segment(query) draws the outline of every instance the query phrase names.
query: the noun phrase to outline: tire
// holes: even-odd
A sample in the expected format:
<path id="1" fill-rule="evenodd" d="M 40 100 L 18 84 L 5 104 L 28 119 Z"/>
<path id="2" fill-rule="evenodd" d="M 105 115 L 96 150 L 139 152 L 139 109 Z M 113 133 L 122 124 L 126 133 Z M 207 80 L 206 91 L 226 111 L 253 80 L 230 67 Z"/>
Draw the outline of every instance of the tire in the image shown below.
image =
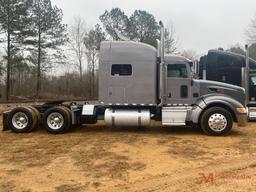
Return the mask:
<path id="1" fill-rule="evenodd" d="M 40 121 L 41 115 L 39 111 L 34 107 L 33 106 L 29 106 L 30 109 L 34 111 L 39 121 Z"/>
<path id="2" fill-rule="evenodd" d="M 69 130 L 72 126 L 72 120 L 71 109 L 68 108 L 64 106 L 59 106 L 68 113 L 70 124 L 69 129 L 66 131 L 70 131 Z"/>
<path id="3" fill-rule="evenodd" d="M 57 106 L 59 107 L 54 107 L 49 109 L 44 113 L 43 118 L 43 125 L 46 130 L 50 133 L 54 134 L 58 134 L 67 132 L 71 127 L 71 113 L 70 109 L 67 108 L 62 106 Z M 55 118 L 56 118 L 56 120 L 52 119 Z"/>
<path id="4" fill-rule="evenodd" d="M 34 129 L 37 125 L 38 122 L 35 114 L 33 110 L 28 107 L 19 107 L 13 109 L 8 116 L 8 118 L 7 122 L 8 126 L 13 132 L 18 133 L 24 133 L 29 132 Z"/>
<path id="5" fill-rule="evenodd" d="M 201 128 L 207 135 L 214 136 L 218 136 L 227 135 L 231 130 L 233 126 L 233 119 L 231 113 L 225 109 L 220 107 L 213 107 L 208 109 L 203 113 L 200 123 Z"/>
<path id="6" fill-rule="evenodd" d="M 35 107 L 30 106 L 27 108 L 29 108 L 33 111 L 33 115 L 36 120 L 34 121 L 36 121 L 36 125 L 33 127 L 32 126 L 30 131 L 33 131 L 38 128 L 41 116 L 40 113 Z"/>

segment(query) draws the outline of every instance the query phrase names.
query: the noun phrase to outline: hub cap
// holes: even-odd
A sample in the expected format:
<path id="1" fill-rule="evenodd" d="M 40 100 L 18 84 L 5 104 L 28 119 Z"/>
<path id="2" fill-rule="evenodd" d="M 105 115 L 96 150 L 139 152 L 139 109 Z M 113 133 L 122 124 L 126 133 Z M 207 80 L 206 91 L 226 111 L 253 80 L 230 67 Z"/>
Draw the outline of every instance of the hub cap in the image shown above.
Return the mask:
<path id="1" fill-rule="evenodd" d="M 64 123 L 64 119 L 62 115 L 59 113 L 55 112 L 50 114 L 49 115 L 47 118 L 47 124 L 51 129 L 56 130 L 60 129 L 63 125 Z"/>
<path id="2" fill-rule="evenodd" d="M 226 128 L 227 124 L 227 120 L 225 116 L 221 114 L 217 113 L 216 113 L 212 115 L 211 115 L 208 121 L 208 124 L 210 128 L 211 129 L 216 132 L 220 132 L 222 131 Z"/>
<path id="3" fill-rule="evenodd" d="M 21 112 L 17 112 L 19 113 L 14 114 L 12 118 L 12 123 L 15 128 L 21 130 L 27 127 L 28 123 L 28 117 L 25 113 Z"/>

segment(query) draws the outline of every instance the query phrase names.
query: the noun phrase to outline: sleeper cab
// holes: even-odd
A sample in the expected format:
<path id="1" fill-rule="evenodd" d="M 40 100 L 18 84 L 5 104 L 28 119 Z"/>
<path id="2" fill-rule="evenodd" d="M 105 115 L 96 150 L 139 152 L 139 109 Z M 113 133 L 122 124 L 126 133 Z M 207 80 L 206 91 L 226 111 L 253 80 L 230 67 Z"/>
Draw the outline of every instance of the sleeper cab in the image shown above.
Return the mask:
<path id="1" fill-rule="evenodd" d="M 107 104 L 145 104 L 145 105 L 152 104 L 156 104 L 157 92 L 157 53 L 156 49 L 152 46 L 142 43 L 126 41 L 114 42 L 109 41 L 107 42 L 103 42 L 101 45 L 99 68 L 99 100 Z"/>

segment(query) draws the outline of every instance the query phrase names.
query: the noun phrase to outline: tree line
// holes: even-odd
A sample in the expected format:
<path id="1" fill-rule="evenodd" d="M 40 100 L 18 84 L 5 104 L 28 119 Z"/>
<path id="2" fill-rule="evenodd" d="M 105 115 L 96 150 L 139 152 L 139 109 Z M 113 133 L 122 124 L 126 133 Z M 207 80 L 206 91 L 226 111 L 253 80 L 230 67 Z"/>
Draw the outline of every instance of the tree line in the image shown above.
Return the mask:
<path id="1" fill-rule="evenodd" d="M 38 98 L 41 90 L 41 73 L 51 67 L 52 63 L 60 62 L 63 56 L 61 50 L 61 46 L 67 42 L 68 38 L 66 31 L 68 25 L 62 24 L 63 15 L 62 10 L 57 7 L 52 5 L 50 0 L 0 0 L 0 21 L 1 43 L 5 51 L 4 59 L 6 60 L 6 81 L 5 86 L 6 100 L 9 100 L 14 81 L 18 79 L 20 84 L 22 76 L 28 76 L 31 74 L 36 74 L 36 85 L 35 96 Z"/>
<path id="2" fill-rule="evenodd" d="M 31 98 L 61 97 L 60 92 L 64 96 L 70 95 L 76 97 L 97 98 L 97 81 L 98 53 L 101 41 L 106 40 L 120 40 L 121 34 L 130 39 L 150 44 L 156 46 L 155 39 L 160 37 L 158 23 L 153 15 L 145 11 L 137 10 L 129 17 L 119 8 L 114 8 L 109 11 L 106 10 L 103 14 L 99 16 L 101 23 L 95 25 L 92 29 L 88 29 L 83 18 L 75 18 L 73 23 L 69 26 L 63 23 L 63 13 L 61 9 L 52 4 L 51 0 L 0 0 L 0 44 L 4 53 L 3 58 L 0 62 L 1 88 L 1 96 L 5 96 L 6 100 L 24 97 Z M 176 42 L 174 38 L 172 29 L 166 31 L 166 49 L 169 54 L 176 50 Z M 78 73 L 72 70 L 63 74 L 53 75 L 52 71 L 59 68 L 71 68 L 77 70 Z M 67 94 L 64 94 L 61 87 L 68 89 Z M 72 86 L 77 88 L 80 95 L 75 92 Z M 66 81 L 63 80 L 65 75 Z M 58 79 L 62 79 L 63 83 Z"/>
<path id="3" fill-rule="evenodd" d="M 122 40 L 127 39 L 146 43 L 156 47 L 156 39 L 160 39 L 160 27 L 154 15 L 144 10 L 135 10 L 131 15 L 127 15 L 124 11 L 119 8 L 113 8 L 110 10 L 106 10 L 99 16 L 100 22 L 93 27 L 88 27 L 85 20 L 80 17 L 75 17 L 73 23 L 69 26 L 63 22 L 63 11 L 57 6 L 52 4 L 51 0 L 0 0 L 0 95 L 7 100 L 26 98 L 36 99 L 44 98 L 48 99 L 55 98 L 81 98 L 96 99 L 98 86 L 98 64 L 99 60 L 98 55 L 101 41 L 108 40 Z M 172 53 L 177 51 L 177 40 L 175 37 L 173 24 L 165 30 L 165 48 L 167 54 Z M 255 43 L 256 26 L 256 15 L 247 31 L 247 36 L 250 41 Z M 186 56 L 193 58 L 196 54 L 193 50 L 183 51 Z M 230 50 L 235 52 L 238 46 L 234 46 Z M 252 42 L 251 48 L 256 47 Z"/>

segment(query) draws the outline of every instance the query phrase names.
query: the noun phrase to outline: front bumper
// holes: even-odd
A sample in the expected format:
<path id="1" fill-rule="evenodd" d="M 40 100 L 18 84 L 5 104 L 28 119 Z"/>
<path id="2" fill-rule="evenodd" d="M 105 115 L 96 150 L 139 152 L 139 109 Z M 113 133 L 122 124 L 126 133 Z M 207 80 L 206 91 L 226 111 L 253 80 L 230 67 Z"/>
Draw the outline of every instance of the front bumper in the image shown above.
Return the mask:
<path id="1" fill-rule="evenodd" d="M 248 107 L 248 115 L 249 113 L 248 117 L 249 115 L 249 120 L 254 121 L 256 120 L 256 107 Z"/>
<path id="2" fill-rule="evenodd" d="M 238 126 L 245 127 L 247 124 L 248 120 L 248 116 L 245 112 L 245 114 L 237 114 L 237 120 Z"/>

